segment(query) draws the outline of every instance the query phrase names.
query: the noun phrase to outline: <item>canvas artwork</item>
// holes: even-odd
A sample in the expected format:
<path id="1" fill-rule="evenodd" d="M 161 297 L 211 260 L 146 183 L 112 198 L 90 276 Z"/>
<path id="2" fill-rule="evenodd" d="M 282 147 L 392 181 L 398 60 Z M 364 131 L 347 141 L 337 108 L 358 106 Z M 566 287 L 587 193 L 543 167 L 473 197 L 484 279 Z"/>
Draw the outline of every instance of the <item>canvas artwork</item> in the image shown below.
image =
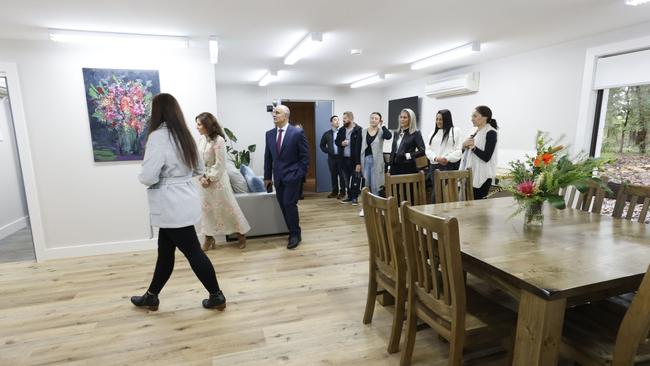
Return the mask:
<path id="1" fill-rule="evenodd" d="M 84 68 L 83 73 L 94 157 L 95 162 L 142 160 L 144 153 L 144 147 L 153 96 L 160 92 L 159 74 L 157 70 L 129 70 Z"/>

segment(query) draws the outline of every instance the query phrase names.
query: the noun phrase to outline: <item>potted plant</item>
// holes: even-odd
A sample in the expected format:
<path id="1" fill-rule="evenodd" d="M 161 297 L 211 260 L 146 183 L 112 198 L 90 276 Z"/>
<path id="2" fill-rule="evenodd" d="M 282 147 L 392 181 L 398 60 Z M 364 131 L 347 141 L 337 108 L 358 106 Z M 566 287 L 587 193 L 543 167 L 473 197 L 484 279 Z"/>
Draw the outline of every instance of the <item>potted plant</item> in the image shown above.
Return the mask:
<path id="1" fill-rule="evenodd" d="M 237 138 L 232 131 L 227 128 L 224 128 L 224 131 L 228 138 L 229 145 L 226 148 L 231 160 L 235 165 L 238 169 L 243 165 L 249 166 L 251 158 L 251 153 L 256 151 L 256 144 L 250 145 L 244 150 L 236 150 L 233 143 L 237 143 Z"/>

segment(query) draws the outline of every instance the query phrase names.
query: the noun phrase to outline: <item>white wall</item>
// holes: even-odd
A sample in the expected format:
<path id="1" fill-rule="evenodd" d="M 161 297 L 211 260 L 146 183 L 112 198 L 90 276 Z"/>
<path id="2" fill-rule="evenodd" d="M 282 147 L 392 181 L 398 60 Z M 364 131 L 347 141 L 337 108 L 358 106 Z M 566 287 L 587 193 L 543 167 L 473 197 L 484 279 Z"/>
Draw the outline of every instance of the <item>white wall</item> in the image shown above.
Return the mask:
<path id="1" fill-rule="evenodd" d="M 161 51 L 119 52 L 104 48 L 93 48 L 34 41 L 0 41 L 0 60 L 18 63 L 26 117 L 31 145 L 45 235 L 45 258 L 103 253 L 155 247 L 150 237 L 147 201 L 144 188 L 136 179 L 140 169 L 139 162 L 94 163 L 82 74 L 82 67 L 153 69 L 159 70 L 161 91 L 176 95 L 190 123 L 194 116 L 203 111 L 216 112 L 214 80 L 214 69 L 208 61 L 207 49 L 189 49 Z"/>
<path id="2" fill-rule="evenodd" d="M 2 239 L 27 226 L 28 216 L 20 168 L 17 148 L 15 142 L 12 122 L 11 121 L 11 112 L 8 98 L 0 99 L 0 174 L 1 178 L 0 201 L 0 239 Z"/>
<path id="3" fill-rule="evenodd" d="M 238 138 L 238 146 L 244 147 L 253 144 L 257 144 L 257 149 L 252 159 L 251 166 L 259 176 L 263 174 L 263 159 L 265 143 L 265 132 L 274 127 L 271 114 L 266 111 L 266 106 L 274 100 L 289 99 L 300 101 L 323 100 L 334 100 L 335 114 L 341 116 L 344 111 L 349 110 L 354 113 L 356 123 L 366 127 L 370 112 L 377 111 L 383 113 L 388 108 L 384 100 L 384 94 L 381 89 L 373 88 L 354 90 L 349 88 L 282 86 L 270 86 L 266 88 L 250 85 L 216 85 L 218 110 L 217 117 L 222 124 L 232 130 Z M 319 135 L 316 141 L 320 141 Z"/>
<path id="4" fill-rule="evenodd" d="M 434 127 L 435 112 L 441 109 L 449 109 L 452 113 L 455 124 L 461 128 L 465 135 L 473 131 L 470 118 L 473 109 L 478 105 L 488 105 L 492 110 L 500 126 L 499 141 L 499 166 L 506 166 L 507 162 L 518 157 L 527 151 L 534 150 L 534 138 L 537 130 L 549 131 L 553 137 L 565 136 L 564 143 L 573 144 L 575 140 L 583 73 L 587 49 L 607 43 L 638 37 L 650 34 L 650 22 L 635 26 L 509 57 L 490 61 L 477 65 L 385 88 L 387 100 L 416 95 L 422 96 L 421 114 L 422 130 L 425 137 Z M 424 96 L 424 86 L 426 82 L 447 76 L 471 71 L 479 71 L 481 75 L 479 92 L 467 95 L 438 99 Z M 574 150 L 588 150 L 589 146 L 573 146 Z"/>

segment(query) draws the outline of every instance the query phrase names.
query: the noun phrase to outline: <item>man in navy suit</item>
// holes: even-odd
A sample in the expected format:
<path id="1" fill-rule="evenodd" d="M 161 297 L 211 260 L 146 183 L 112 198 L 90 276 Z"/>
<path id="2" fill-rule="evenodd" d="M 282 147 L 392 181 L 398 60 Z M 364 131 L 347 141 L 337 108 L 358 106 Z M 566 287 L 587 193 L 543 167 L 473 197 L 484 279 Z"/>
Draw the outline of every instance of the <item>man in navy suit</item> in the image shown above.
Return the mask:
<path id="1" fill-rule="evenodd" d="M 297 205 L 300 195 L 300 184 L 307 172 L 309 161 L 309 148 L 303 129 L 289 125 L 290 109 L 284 105 L 280 105 L 273 109 L 273 118 L 276 128 L 266 132 L 266 141 L 264 171 L 264 178 L 267 189 L 274 183 L 277 198 L 283 213 L 284 218 L 290 233 L 287 248 L 294 249 L 301 243 L 301 230 L 299 224 L 299 215 Z"/>

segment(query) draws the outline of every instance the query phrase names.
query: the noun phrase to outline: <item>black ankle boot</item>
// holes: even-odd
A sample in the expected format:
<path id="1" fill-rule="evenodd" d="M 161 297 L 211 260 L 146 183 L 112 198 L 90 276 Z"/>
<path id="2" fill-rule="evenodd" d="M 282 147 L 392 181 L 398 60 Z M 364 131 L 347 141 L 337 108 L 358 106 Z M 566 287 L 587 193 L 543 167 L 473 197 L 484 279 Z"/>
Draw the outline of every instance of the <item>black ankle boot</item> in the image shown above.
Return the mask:
<path id="1" fill-rule="evenodd" d="M 225 309 L 226 307 L 226 299 L 221 290 L 217 292 L 209 295 L 209 299 L 204 299 L 202 302 L 203 307 L 209 309 L 213 309 L 213 308 L 221 311 Z"/>
<path id="2" fill-rule="evenodd" d="M 131 297 L 131 301 L 135 306 L 140 307 L 145 307 L 152 311 L 157 311 L 159 306 L 159 300 L 157 295 L 147 292 L 141 296 L 135 296 Z"/>

